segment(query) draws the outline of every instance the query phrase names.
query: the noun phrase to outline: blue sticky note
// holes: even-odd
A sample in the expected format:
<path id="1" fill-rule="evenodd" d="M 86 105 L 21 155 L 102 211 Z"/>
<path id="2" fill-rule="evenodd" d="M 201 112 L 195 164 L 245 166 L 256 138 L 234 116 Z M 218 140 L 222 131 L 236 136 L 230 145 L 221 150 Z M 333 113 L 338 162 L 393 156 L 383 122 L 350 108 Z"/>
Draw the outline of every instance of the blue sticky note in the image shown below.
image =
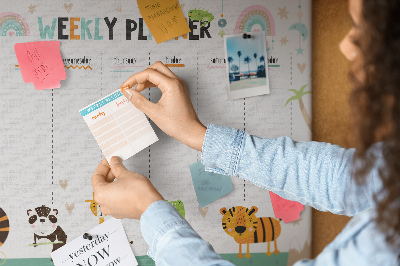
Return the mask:
<path id="1" fill-rule="evenodd" d="M 202 208 L 207 205 L 232 191 L 233 189 L 231 181 L 230 176 L 227 176 L 210 172 L 205 171 L 205 166 L 199 161 L 189 166 L 192 177 L 193 183 L 196 193 L 200 208 Z"/>

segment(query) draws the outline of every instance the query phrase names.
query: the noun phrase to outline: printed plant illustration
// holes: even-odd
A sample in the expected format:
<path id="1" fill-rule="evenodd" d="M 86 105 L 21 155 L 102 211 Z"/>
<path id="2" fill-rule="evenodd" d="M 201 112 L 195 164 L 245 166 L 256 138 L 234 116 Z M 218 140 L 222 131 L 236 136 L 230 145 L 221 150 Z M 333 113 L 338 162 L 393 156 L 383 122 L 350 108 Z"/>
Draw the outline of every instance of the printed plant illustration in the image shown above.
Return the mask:
<path id="1" fill-rule="evenodd" d="M 205 12 L 204 8 L 202 9 L 194 9 L 189 11 L 188 14 L 189 19 L 193 21 L 200 21 L 201 23 L 201 24 L 200 28 L 209 23 L 214 19 L 214 17 L 207 9 Z"/>
<path id="2" fill-rule="evenodd" d="M 304 93 L 304 89 L 309 85 L 307 84 L 303 86 L 302 86 L 299 91 L 292 89 L 288 90 L 291 91 L 295 93 L 295 95 L 289 98 L 286 103 L 285 106 L 286 107 L 288 103 L 289 103 L 294 100 L 299 100 L 300 109 L 304 119 L 306 123 L 310 130 L 311 130 L 311 119 L 305 108 L 304 104 L 302 100 L 302 97 L 307 94 L 311 94 L 311 91 L 305 91 Z"/>

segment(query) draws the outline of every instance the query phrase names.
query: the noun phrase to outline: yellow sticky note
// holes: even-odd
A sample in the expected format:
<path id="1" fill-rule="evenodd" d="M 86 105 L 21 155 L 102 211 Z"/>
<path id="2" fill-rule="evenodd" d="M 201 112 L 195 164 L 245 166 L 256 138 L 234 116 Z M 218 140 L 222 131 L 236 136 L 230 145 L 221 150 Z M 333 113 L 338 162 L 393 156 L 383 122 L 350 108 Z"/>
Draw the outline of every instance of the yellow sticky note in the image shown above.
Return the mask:
<path id="1" fill-rule="evenodd" d="M 181 10 L 178 0 L 137 0 L 139 10 L 146 24 L 155 40 L 156 40 L 157 44 L 163 42 L 190 32 L 190 30 Z"/>

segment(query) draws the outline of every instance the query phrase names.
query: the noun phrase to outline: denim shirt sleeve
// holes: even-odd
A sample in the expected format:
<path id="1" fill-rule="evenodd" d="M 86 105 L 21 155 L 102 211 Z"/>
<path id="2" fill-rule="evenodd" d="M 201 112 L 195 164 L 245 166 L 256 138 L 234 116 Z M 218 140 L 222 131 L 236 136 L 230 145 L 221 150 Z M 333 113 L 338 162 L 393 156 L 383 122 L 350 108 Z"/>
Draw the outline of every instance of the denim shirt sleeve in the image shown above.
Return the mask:
<path id="1" fill-rule="evenodd" d="M 170 203 L 163 201 L 156 201 L 151 204 L 141 216 L 140 221 L 142 234 L 149 247 L 148 255 L 155 261 L 156 265 L 234 265 L 225 260 L 213 250 L 212 246 L 201 238 L 192 228 L 189 224 Z"/>
<path id="2" fill-rule="evenodd" d="M 250 135 L 240 130 L 209 124 L 207 130 L 203 144 L 202 161 L 208 171 L 243 178 L 260 187 L 265 188 L 288 200 L 296 201 L 323 211 L 329 211 L 336 214 L 352 216 L 375 206 L 373 195 L 381 188 L 381 184 L 377 169 L 373 169 L 363 186 L 357 185 L 351 175 L 352 171 L 352 158 L 356 149 L 346 149 L 326 143 L 293 141 L 290 137 L 284 137 L 265 139 Z"/>

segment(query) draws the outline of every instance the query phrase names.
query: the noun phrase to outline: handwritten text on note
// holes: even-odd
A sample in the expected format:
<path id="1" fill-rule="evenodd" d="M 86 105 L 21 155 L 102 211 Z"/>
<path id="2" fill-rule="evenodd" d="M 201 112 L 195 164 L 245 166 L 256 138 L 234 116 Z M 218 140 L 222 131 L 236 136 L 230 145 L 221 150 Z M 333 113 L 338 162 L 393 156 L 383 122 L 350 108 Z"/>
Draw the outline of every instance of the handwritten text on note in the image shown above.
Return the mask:
<path id="1" fill-rule="evenodd" d="M 190 29 L 184 17 L 178 1 L 179 0 L 137 0 L 139 10 L 146 24 L 157 43 L 163 42 L 190 32 Z"/>
<path id="2" fill-rule="evenodd" d="M 25 83 L 33 83 L 36 90 L 51 89 L 60 87 L 60 81 L 66 79 L 66 74 L 60 52 L 60 42 L 56 41 L 40 41 L 38 42 L 17 43 L 14 47 L 22 76 Z"/>

